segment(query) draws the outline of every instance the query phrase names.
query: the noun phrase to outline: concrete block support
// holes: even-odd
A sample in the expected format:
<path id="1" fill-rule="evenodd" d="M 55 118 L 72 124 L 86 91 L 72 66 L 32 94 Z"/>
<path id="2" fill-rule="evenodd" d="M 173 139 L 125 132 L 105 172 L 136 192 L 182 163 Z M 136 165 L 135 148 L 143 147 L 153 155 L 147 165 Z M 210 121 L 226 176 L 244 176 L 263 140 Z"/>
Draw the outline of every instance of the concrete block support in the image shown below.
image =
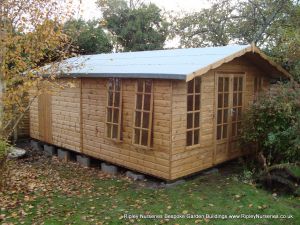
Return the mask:
<path id="1" fill-rule="evenodd" d="M 144 180 L 145 178 L 146 177 L 142 174 L 136 173 L 132 171 L 127 171 L 126 174 L 126 176 L 134 180 Z"/>
<path id="2" fill-rule="evenodd" d="M 69 161 L 70 159 L 71 153 L 69 151 L 61 149 L 58 149 L 57 154 L 58 154 L 58 158 L 61 160 L 65 161 Z"/>
<path id="3" fill-rule="evenodd" d="M 54 146 L 48 145 L 45 144 L 44 147 L 45 154 L 48 156 L 52 156 L 56 155 L 56 148 Z"/>
<path id="4" fill-rule="evenodd" d="M 101 163 L 101 170 L 106 173 L 113 175 L 116 175 L 118 172 L 118 167 L 116 166 L 105 163 Z"/>
<path id="5" fill-rule="evenodd" d="M 185 180 L 183 179 L 179 179 L 181 180 L 177 180 L 173 182 L 166 183 L 165 186 L 167 188 L 171 188 L 181 184 L 185 183 Z"/>
<path id="6" fill-rule="evenodd" d="M 30 146 L 35 150 L 42 151 L 44 150 L 42 143 L 34 140 L 31 140 L 30 142 Z"/>
<path id="7" fill-rule="evenodd" d="M 90 167 L 91 165 L 91 159 L 89 157 L 82 155 L 76 155 L 76 159 L 78 163 L 84 167 Z"/>

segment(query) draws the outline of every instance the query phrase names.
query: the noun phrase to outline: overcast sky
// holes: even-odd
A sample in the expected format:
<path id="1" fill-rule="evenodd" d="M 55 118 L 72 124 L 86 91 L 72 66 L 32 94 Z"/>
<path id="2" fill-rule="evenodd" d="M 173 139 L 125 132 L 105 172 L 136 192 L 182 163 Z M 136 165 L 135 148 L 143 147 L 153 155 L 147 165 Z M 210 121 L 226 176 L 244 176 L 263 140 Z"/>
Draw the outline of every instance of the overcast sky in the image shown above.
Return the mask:
<path id="1" fill-rule="evenodd" d="M 207 0 L 145 0 L 143 1 L 147 3 L 151 2 L 164 9 L 168 11 L 169 11 L 173 10 L 174 12 L 189 11 L 196 11 L 209 6 L 209 4 Z M 95 0 L 82 0 L 81 7 L 81 11 L 79 14 L 83 19 L 87 20 L 97 18 L 101 18 L 101 14 L 100 10 L 96 7 Z M 81 0 L 73 0 L 78 2 Z"/>

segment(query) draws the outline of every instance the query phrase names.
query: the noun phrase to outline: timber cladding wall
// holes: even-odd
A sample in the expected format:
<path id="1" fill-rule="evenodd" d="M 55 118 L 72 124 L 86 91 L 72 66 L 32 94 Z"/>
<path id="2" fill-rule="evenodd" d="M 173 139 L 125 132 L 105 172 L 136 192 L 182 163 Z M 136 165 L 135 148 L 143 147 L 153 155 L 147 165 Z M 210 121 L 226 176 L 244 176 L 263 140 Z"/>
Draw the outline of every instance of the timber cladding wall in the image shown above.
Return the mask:
<path id="1" fill-rule="evenodd" d="M 82 116 L 83 122 L 83 153 L 143 172 L 167 179 L 169 179 L 170 124 L 171 118 L 171 81 L 154 81 L 153 86 L 154 90 L 153 117 L 153 145 L 152 149 L 142 149 L 132 144 L 134 107 L 135 107 L 135 94 L 136 80 L 126 79 L 122 79 L 122 106 L 123 110 L 122 115 L 122 128 L 121 130 L 123 138 L 122 142 L 118 143 L 112 140 L 106 138 L 105 132 L 106 112 L 107 90 L 106 85 L 107 79 L 94 79 L 82 79 L 82 104 L 83 112 Z"/>
<path id="2" fill-rule="evenodd" d="M 105 134 L 107 91 L 107 79 L 101 78 L 82 78 L 73 80 L 75 87 L 52 91 L 51 101 L 52 109 L 52 140 L 51 144 L 79 152 L 126 167 L 166 179 L 170 179 L 169 175 L 170 169 L 169 161 L 170 153 L 171 113 L 171 99 L 172 81 L 166 80 L 153 80 L 153 125 L 152 134 L 153 140 L 152 149 L 144 149 L 132 144 L 133 128 L 133 120 L 135 105 L 136 79 L 122 79 L 122 126 L 121 130 L 123 138 L 121 142 L 116 142 L 107 138 Z M 31 137 L 44 141 L 39 131 L 39 114 L 38 100 L 35 100 L 31 107 L 30 111 L 31 127 L 30 131 Z M 62 79 L 57 82 L 66 82 L 66 79 Z"/>

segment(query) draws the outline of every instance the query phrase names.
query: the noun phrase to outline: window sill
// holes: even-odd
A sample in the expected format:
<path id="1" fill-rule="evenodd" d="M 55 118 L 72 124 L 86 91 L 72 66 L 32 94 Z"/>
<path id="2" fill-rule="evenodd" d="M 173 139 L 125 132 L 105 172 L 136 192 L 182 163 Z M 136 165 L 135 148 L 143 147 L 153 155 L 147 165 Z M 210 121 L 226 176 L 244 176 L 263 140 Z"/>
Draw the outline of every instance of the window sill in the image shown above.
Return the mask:
<path id="1" fill-rule="evenodd" d="M 144 146 L 136 144 L 133 144 L 134 147 L 139 150 L 153 150 L 153 148 L 152 147 Z"/>
<path id="2" fill-rule="evenodd" d="M 105 139 L 116 144 L 120 144 L 123 143 L 123 140 L 114 139 L 106 137 Z"/>
<path id="3" fill-rule="evenodd" d="M 198 145 L 186 146 L 185 149 L 188 150 L 192 150 L 197 148 L 201 148 L 201 144 L 196 144 Z"/>

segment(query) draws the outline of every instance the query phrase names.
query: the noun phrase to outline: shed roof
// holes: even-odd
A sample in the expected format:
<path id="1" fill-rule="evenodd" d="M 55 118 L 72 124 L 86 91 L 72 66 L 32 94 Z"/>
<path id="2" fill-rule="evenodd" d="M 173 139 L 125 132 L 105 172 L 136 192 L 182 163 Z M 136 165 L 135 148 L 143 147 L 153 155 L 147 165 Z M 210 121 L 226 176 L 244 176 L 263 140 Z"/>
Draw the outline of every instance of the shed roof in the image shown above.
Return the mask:
<path id="1" fill-rule="evenodd" d="M 216 68 L 223 64 L 247 53 L 256 53 L 266 63 L 274 69 L 274 71 L 281 75 L 290 76 L 284 69 L 272 62 L 254 46 L 250 45 L 227 45 L 229 46 L 197 48 L 160 50 L 150 51 L 130 52 L 88 55 L 75 57 L 65 60 L 59 67 L 60 74 L 76 77 L 111 77 L 134 78 L 152 78 L 167 79 L 190 80 L 207 72 L 208 70 Z"/>

